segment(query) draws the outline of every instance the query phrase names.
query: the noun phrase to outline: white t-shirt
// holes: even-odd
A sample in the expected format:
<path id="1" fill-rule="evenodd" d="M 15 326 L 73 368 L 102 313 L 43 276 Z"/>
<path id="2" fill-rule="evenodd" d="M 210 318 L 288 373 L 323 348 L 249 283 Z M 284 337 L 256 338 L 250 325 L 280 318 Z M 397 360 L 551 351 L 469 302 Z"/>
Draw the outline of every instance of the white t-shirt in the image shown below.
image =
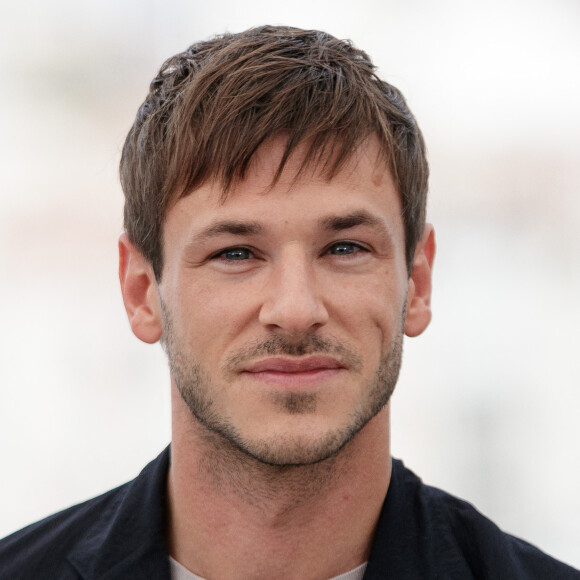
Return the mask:
<path id="1" fill-rule="evenodd" d="M 175 560 L 170 557 L 171 573 L 171 580 L 204 580 L 203 578 L 191 572 Z M 366 562 L 354 569 L 334 577 L 328 580 L 362 580 L 367 564 Z"/>

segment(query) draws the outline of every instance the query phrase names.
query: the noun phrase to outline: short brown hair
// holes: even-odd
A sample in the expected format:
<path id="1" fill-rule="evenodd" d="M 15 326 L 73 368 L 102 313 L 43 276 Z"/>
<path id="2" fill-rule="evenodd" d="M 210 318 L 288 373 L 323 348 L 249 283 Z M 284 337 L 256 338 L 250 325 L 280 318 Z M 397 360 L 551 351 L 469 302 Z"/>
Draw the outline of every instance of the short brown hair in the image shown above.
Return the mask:
<path id="1" fill-rule="evenodd" d="M 309 143 L 302 169 L 315 162 L 330 180 L 364 140 L 374 134 L 378 137 L 382 153 L 396 181 L 401 198 L 405 235 L 407 268 L 411 269 L 416 245 L 424 230 L 428 174 L 425 146 L 420 130 L 401 93 L 394 87 L 378 78 L 370 58 L 348 41 L 339 40 L 324 32 L 286 27 L 264 26 L 236 34 L 226 34 L 195 44 L 166 61 L 153 81 L 124 144 L 120 166 L 120 177 L 125 196 L 124 225 L 130 239 L 151 263 L 156 276 L 160 281 L 163 265 L 162 227 L 169 204 L 210 180 L 221 182 L 224 195 L 244 176 L 255 152 L 265 140 L 282 134 L 287 136 L 286 148 L 275 177 L 279 177 L 290 155 L 300 143 Z"/>

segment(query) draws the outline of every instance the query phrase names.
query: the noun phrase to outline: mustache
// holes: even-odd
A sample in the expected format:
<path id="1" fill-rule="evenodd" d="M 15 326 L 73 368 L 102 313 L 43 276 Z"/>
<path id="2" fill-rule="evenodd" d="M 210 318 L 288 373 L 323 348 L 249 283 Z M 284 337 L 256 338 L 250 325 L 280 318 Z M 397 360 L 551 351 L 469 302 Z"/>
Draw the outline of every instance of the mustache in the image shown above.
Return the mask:
<path id="1" fill-rule="evenodd" d="M 358 371 L 362 369 L 363 363 L 362 357 L 353 349 L 344 345 L 343 343 L 332 337 L 322 337 L 315 335 L 306 336 L 297 341 L 292 341 L 280 335 L 272 335 L 266 339 L 236 352 L 227 358 L 224 367 L 227 372 L 237 372 L 246 366 L 248 362 L 266 355 L 275 356 L 284 355 L 294 357 L 315 354 L 329 355 L 336 359 L 343 365 L 352 370 Z"/>

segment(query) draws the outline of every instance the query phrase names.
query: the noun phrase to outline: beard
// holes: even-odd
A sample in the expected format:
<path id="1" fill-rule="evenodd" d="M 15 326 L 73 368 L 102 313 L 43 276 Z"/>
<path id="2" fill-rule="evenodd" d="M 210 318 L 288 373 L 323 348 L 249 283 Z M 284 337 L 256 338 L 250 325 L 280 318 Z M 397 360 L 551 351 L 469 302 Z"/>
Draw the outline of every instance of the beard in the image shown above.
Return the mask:
<path id="1" fill-rule="evenodd" d="M 364 390 L 365 396 L 351 412 L 346 423 L 315 440 L 289 435 L 270 439 L 264 438 L 245 438 L 228 417 L 220 413 L 215 404 L 212 394 L 216 392 L 213 378 L 200 362 L 195 360 L 183 350 L 176 334 L 170 313 L 166 305 L 162 301 L 163 331 L 162 345 L 167 354 L 172 377 L 179 392 L 194 419 L 213 437 L 207 437 L 220 447 L 220 451 L 233 450 L 266 465 L 285 467 L 315 464 L 336 456 L 359 431 L 384 408 L 389 401 L 397 382 L 401 365 L 403 335 L 402 324 L 387 351 L 382 353 L 376 372 Z M 350 370 L 356 373 L 362 371 L 363 361 L 359 354 L 334 338 L 306 335 L 298 342 L 292 342 L 280 335 L 273 335 L 262 341 L 238 352 L 227 359 L 223 368 L 225 377 L 234 377 L 246 363 L 256 357 L 266 354 L 274 356 L 301 356 L 309 354 L 326 354 L 337 358 Z M 270 401 L 287 415 L 315 414 L 318 403 L 317 393 L 290 392 L 273 392 Z"/>

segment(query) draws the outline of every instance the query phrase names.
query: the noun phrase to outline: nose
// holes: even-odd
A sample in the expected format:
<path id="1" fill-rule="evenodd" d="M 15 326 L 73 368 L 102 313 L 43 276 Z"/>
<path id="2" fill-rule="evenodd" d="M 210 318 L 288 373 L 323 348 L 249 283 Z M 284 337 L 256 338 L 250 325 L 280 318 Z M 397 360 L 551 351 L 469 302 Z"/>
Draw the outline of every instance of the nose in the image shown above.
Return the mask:
<path id="1" fill-rule="evenodd" d="M 297 337 L 313 331 L 327 323 L 329 316 L 321 294 L 314 267 L 309 261 L 307 256 L 302 256 L 300 252 L 292 252 L 273 267 L 267 283 L 266 298 L 261 308 L 259 317 L 261 324 L 271 331 L 285 334 L 291 337 Z"/>

